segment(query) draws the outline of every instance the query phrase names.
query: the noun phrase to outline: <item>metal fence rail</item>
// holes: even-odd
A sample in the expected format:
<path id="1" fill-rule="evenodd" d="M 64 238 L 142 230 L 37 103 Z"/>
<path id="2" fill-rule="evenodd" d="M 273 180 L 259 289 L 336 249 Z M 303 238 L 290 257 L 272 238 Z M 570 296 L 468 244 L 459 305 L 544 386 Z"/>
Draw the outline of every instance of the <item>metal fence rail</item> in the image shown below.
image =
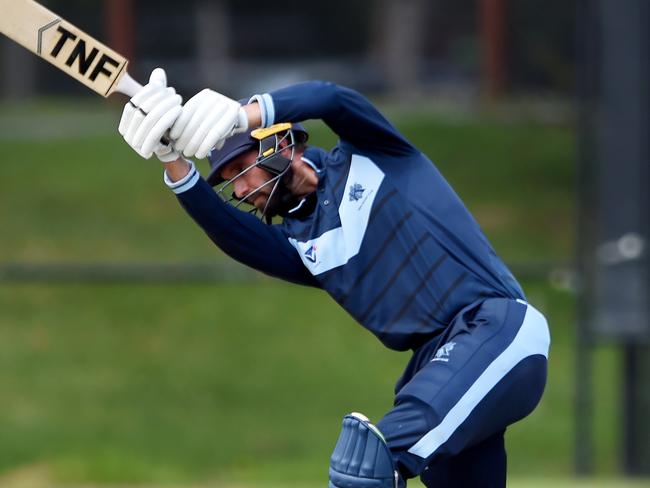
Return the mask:
<path id="1" fill-rule="evenodd" d="M 145 284 L 186 283 L 226 283 L 249 282 L 259 279 L 260 274 L 238 263 L 225 261 L 221 262 L 172 263 L 25 263 L 10 263 L 0 264 L 0 283 L 98 283 L 141 283 Z"/>

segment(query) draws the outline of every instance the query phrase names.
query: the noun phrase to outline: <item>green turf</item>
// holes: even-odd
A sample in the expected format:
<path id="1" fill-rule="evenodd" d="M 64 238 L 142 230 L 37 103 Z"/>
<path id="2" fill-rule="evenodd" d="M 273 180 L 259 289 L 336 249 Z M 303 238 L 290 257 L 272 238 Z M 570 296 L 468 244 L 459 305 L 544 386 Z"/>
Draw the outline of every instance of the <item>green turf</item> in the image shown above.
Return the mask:
<path id="1" fill-rule="evenodd" d="M 6 285 L 0 287 L 0 337 L 0 390 L 2 405 L 0 424 L 0 472 L 22 465 L 47 463 L 62 481 L 103 482 L 186 482 L 203 479 L 250 482 L 293 480 L 307 483 L 321 476 L 336 436 L 341 414 L 358 409 L 377 419 L 390 405 L 392 385 L 408 355 L 386 351 L 321 292 L 269 281 L 258 284 L 230 286 L 84 286 Z M 525 283 L 531 299 L 547 313 L 554 334 L 548 391 L 537 411 L 529 419 L 510 428 L 510 473 L 528 476 L 570 472 L 572 444 L 572 296 L 543 284 Z M 616 449 L 609 434 L 600 432 L 599 445 L 607 446 L 603 457 L 611 461 L 600 466 L 600 473 L 613 473 Z M 613 367 L 612 354 L 601 356 L 602 367 Z M 612 425 L 613 412 L 603 412 L 600 421 Z M 604 397 L 612 396 L 611 383 L 598 391 Z"/>
<path id="2" fill-rule="evenodd" d="M 388 352 L 322 293 L 263 279 L 260 283 L 226 286 L 193 285 L 163 286 L 0 285 L 0 474 L 25 466 L 43 467 L 59 483 L 182 483 L 212 482 L 298 486 L 325 480 L 328 460 L 343 413 L 359 409 L 376 419 L 390 407 L 392 387 L 408 355 Z M 0 150 L 3 155 L 3 190 L 0 194 L 0 262 L 62 262 L 197 261 L 223 258 L 183 213 L 162 183 L 160 163 L 138 159 L 113 131 L 120 113 L 97 105 L 75 107 L 54 102 L 46 106 L 0 107 Z M 565 260 L 571 258 L 573 205 L 572 134 L 566 127 L 476 119 L 450 123 L 439 117 L 420 115 L 414 118 L 397 117 L 398 127 L 438 164 L 474 213 L 501 255 L 507 260 Z M 556 290 L 542 280 L 525 284 L 530 300 L 547 313 L 553 334 L 548 390 L 538 410 L 527 420 L 510 428 L 510 473 L 519 477 L 566 475 L 571 471 L 573 436 L 574 297 L 568 291 Z M 597 351 L 599 374 L 606 379 L 598 390 L 598 473 L 613 474 L 617 467 L 615 354 L 609 349 Z M 312 126 L 314 143 L 332 143 L 332 136 L 319 126 Z M 22 136 L 26 127 L 33 127 L 33 138 Z"/>

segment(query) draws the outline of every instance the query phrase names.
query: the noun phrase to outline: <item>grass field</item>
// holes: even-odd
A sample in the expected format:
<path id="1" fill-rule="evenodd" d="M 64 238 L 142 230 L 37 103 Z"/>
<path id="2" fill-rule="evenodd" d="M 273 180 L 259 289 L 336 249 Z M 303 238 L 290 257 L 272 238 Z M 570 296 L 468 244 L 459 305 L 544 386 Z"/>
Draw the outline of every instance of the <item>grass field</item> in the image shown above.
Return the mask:
<path id="1" fill-rule="evenodd" d="M 393 385 L 408 357 L 385 350 L 322 293 L 261 278 L 257 282 L 232 285 L 204 284 L 153 285 L 115 284 L 0 284 L 0 486 L 39 486 L 156 484 L 206 486 L 321 486 L 342 414 L 357 409 L 376 419 L 391 406 Z M 106 106 L 51 103 L 26 107 L 4 106 L 0 112 L 0 149 L 3 155 L 3 190 L 0 194 L 0 262 L 198 262 L 224 259 L 185 215 L 162 184 L 160 164 L 136 158 L 113 131 L 120 114 Z M 506 262 L 571 260 L 573 240 L 573 135 L 567 127 L 477 119 L 447 122 L 437 116 L 397 117 L 397 126 L 435 161 L 467 203 Z M 638 485 L 549 482 L 546 478 L 571 474 L 573 443 L 574 294 L 567 290 L 553 288 L 544 277 L 524 283 L 529 300 L 548 315 L 553 337 L 548 388 L 540 407 L 529 419 L 512 427 L 508 436 L 510 471 L 517 480 L 511 486 L 634 486 Z M 616 435 L 616 355 L 603 347 L 596 352 L 599 385 L 596 425 L 598 475 L 615 476 L 618 452 Z M 327 146 L 333 137 L 314 125 L 313 141 Z"/>

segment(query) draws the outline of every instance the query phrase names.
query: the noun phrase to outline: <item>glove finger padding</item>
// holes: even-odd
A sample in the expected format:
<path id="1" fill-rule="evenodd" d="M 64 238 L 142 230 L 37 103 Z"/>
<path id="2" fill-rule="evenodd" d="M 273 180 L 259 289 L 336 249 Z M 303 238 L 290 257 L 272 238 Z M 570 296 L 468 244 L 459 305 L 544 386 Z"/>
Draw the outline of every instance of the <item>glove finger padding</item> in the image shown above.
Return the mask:
<path id="1" fill-rule="evenodd" d="M 184 151 L 188 154 L 195 154 L 200 158 L 197 152 L 204 142 L 205 138 L 219 120 L 223 117 L 227 110 L 227 107 L 223 105 L 219 105 L 210 113 L 206 114 L 198 127 L 195 131 L 190 141 Z M 212 147 L 216 141 L 213 141 L 211 145 Z"/>
<path id="2" fill-rule="evenodd" d="M 155 68 L 150 75 L 149 84 L 157 84 L 166 87 L 167 85 L 167 76 L 165 70 L 161 68 Z"/>
<path id="3" fill-rule="evenodd" d="M 164 88 L 160 87 L 157 92 L 152 93 L 150 97 L 146 98 L 139 106 L 144 112 L 148 114 L 152 112 L 158 105 L 161 101 L 170 98 L 172 98 L 177 95 L 173 87 L 168 87 Z"/>
<path id="4" fill-rule="evenodd" d="M 175 123 L 170 132 L 170 137 L 174 140 L 178 140 L 184 131 L 196 111 L 200 106 L 205 105 L 205 97 L 212 91 L 208 89 L 204 89 L 189 100 L 186 103 L 183 107 L 183 111 L 181 115 Z"/>
<path id="5" fill-rule="evenodd" d="M 137 151 L 138 151 L 138 147 L 132 142 L 138 129 L 145 117 L 145 115 L 140 109 L 136 109 L 129 122 L 124 138 L 127 143 Z"/>
<path id="6" fill-rule="evenodd" d="M 134 145 L 139 146 L 143 145 L 144 140 L 150 136 L 153 128 L 158 125 L 161 118 L 169 111 L 177 107 L 180 109 L 181 105 L 181 97 L 174 94 L 168 93 L 162 99 L 158 101 L 142 122 L 135 135 L 133 142 Z M 161 131 L 158 135 L 158 139 L 160 139 L 173 123 L 173 119 L 170 124 Z"/>
<path id="7" fill-rule="evenodd" d="M 125 135 L 124 135 L 126 142 L 137 150 L 140 144 L 136 142 L 136 135 L 143 122 L 148 115 L 146 111 L 142 107 L 146 104 L 149 108 L 164 97 L 165 93 L 165 89 L 161 87 L 154 87 L 147 92 L 146 97 L 141 97 L 141 104 L 135 107 L 135 112 L 131 118 L 127 127 Z M 136 97 L 140 95 L 139 92 Z"/>
<path id="8" fill-rule="evenodd" d="M 134 106 L 139 107 L 144 101 L 150 97 L 152 93 L 156 92 L 165 87 L 165 86 L 158 83 L 152 84 L 147 84 L 130 99 L 130 101 Z"/>
<path id="9" fill-rule="evenodd" d="M 238 102 L 212 90 L 205 89 L 190 99 L 185 105 L 182 113 L 172 128 L 170 135 L 176 142 L 175 147 L 187 157 L 195 157 L 204 158 L 212 148 L 222 140 L 232 135 L 232 130 L 238 119 L 237 115 L 233 118 L 232 113 L 237 114 L 240 106 Z"/>
<path id="10" fill-rule="evenodd" d="M 123 136 L 125 135 L 134 114 L 138 109 L 129 102 L 125 106 L 120 120 L 118 128 L 118 132 Z"/>
<path id="11" fill-rule="evenodd" d="M 141 156 L 147 159 L 155 152 L 158 157 L 166 162 L 174 160 L 179 156 L 172 146 L 161 143 L 161 139 L 174 123 L 182 111 L 182 99 L 172 87 L 167 87 L 167 78 L 164 70 L 157 68 L 150 75 L 149 83 L 135 94 L 126 105 L 123 111 L 118 130 L 128 144 Z"/>
<path id="12" fill-rule="evenodd" d="M 243 109 L 239 106 L 231 106 L 229 112 L 222 116 L 220 120 L 216 121 L 209 131 L 203 139 L 196 153 L 196 158 L 205 158 L 210 151 L 220 142 L 222 146 L 226 138 L 230 136 L 234 132 L 233 129 L 238 120 L 238 114 Z"/>
<path id="13" fill-rule="evenodd" d="M 167 148 L 171 148 L 169 144 L 165 145 L 160 142 L 165 133 L 178 117 L 182 110 L 180 104 L 171 107 L 162 115 L 151 129 L 145 139 L 142 145 L 142 151 L 145 152 L 155 151 L 160 158 L 163 155 L 168 153 Z M 179 156 L 177 154 L 174 159 Z"/>
<path id="14" fill-rule="evenodd" d="M 191 142 L 196 132 L 205 118 L 209 116 L 210 112 L 215 109 L 209 102 L 203 105 L 198 107 L 192 117 L 188 122 L 181 136 L 177 139 L 176 146 L 178 150 L 189 156 L 193 155 L 193 152 L 188 151 L 187 149 Z"/>
<path id="15" fill-rule="evenodd" d="M 165 72 L 160 68 L 156 68 L 151 72 L 149 83 L 146 85 L 133 96 L 125 106 L 118 129 L 119 133 L 123 135 L 127 132 L 133 113 L 138 110 L 142 103 L 150 97 L 152 93 L 159 91 L 162 88 L 166 87 L 167 82 Z"/>

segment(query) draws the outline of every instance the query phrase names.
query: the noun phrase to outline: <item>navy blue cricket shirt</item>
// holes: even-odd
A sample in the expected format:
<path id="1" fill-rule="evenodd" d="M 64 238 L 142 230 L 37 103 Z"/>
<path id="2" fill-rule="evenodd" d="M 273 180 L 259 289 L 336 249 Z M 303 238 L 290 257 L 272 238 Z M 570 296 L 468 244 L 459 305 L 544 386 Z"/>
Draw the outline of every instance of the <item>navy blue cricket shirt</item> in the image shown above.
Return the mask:
<path id="1" fill-rule="evenodd" d="M 173 183 L 165 178 L 185 209 L 217 246 L 236 260 L 270 275 L 292 282 L 322 288 L 360 323 L 378 337 L 387 347 L 398 350 L 415 349 L 442 331 L 463 307 L 489 297 L 524 299 L 523 291 L 508 269 L 496 254 L 472 216 L 433 163 L 407 140 L 358 92 L 330 83 L 314 81 L 298 84 L 253 98 L 260 104 L 264 128 L 278 122 L 299 122 L 311 119 L 322 119 L 341 139 L 331 151 L 309 147 L 303 157 L 320 170 L 315 209 L 307 216 L 285 218 L 281 224 L 268 226 L 258 219 L 223 202 L 193 167 L 183 180 Z"/>

